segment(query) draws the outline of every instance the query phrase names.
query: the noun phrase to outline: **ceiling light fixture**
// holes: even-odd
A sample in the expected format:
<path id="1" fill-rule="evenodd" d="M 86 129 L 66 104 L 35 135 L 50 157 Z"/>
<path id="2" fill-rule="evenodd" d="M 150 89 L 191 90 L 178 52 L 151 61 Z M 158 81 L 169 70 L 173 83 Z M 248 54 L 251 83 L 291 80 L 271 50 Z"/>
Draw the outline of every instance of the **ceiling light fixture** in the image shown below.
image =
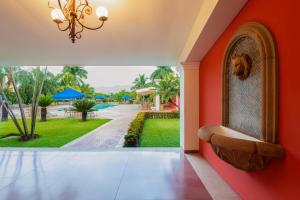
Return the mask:
<path id="1" fill-rule="evenodd" d="M 104 23 L 108 18 L 108 10 L 104 7 L 101 6 L 96 9 L 95 13 L 101 23 L 96 27 L 88 27 L 84 21 L 89 16 L 93 15 L 93 9 L 87 0 L 57 0 L 59 8 L 55 8 L 50 2 L 50 0 L 48 2 L 48 6 L 52 9 L 51 16 L 53 20 L 57 25 L 60 31 L 69 31 L 69 37 L 74 44 L 76 39 L 81 39 L 81 33 L 86 29 L 91 30 L 95 30 L 99 29 L 103 27 Z"/>

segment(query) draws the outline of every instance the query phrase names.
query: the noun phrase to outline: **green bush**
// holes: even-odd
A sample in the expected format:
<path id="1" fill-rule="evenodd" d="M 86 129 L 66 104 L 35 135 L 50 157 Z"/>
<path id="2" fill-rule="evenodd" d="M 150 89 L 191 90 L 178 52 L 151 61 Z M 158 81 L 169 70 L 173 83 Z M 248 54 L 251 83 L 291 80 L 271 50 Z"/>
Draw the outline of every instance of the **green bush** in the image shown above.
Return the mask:
<path id="1" fill-rule="evenodd" d="M 40 107 L 47 107 L 53 103 L 54 99 L 50 96 L 46 95 L 41 95 L 43 96 L 40 96 L 38 104 Z"/>
<path id="2" fill-rule="evenodd" d="M 143 129 L 144 121 L 147 119 L 166 119 L 179 118 L 180 115 L 179 112 L 139 112 L 136 117 L 131 123 L 128 130 L 126 135 L 124 137 L 125 141 L 124 143 L 124 147 L 134 147 L 138 146 L 139 142 L 139 139 L 142 133 Z"/>
<path id="3" fill-rule="evenodd" d="M 72 109 L 74 110 L 82 113 L 82 121 L 86 121 L 87 119 L 87 113 L 93 111 L 92 107 L 93 108 L 96 104 L 95 101 L 87 99 L 80 99 L 78 100 L 77 100 L 72 104 L 74 108 Z"/>
<path id="4" fill-rule="evenodd" d="M 180 118 L 180 113 L 178 112 L 147 112 L 146 114 L 146 118 L 149 119 L 167 119 Z"/>
<path id="5" fill-rule="evenodd" d="M 41 110 L 41 119 L 42 121 L 46 121 L 47 119 L 47 107 L 51 105 L 53 103 L 54 99 L 50 96 L 43 95 L 41 96 L 40 97 L 38 103 L 39 106 L 42 107 Z"/>

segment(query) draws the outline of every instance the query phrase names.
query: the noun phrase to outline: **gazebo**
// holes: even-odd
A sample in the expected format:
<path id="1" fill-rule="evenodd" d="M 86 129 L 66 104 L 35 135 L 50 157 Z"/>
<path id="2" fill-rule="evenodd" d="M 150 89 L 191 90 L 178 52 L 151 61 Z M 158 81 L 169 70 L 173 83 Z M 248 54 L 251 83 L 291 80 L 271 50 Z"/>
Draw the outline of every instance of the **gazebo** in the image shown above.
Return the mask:
<path id="1" fill-rule="evenodd" d="M 155 87 L 147 87 L 149 88 L 145 88 L 136 90 L 136 93 L 139 95 L 144 96 L 152 94 L 156 94 L 155 101 L 155 110 L 158 111 L 160 110 L 160 95 L 155 93 L 157 93 L 157 91 Z M 142 107 L 146 107 L 144 105 L 144 103 L 143 101 Z"/>

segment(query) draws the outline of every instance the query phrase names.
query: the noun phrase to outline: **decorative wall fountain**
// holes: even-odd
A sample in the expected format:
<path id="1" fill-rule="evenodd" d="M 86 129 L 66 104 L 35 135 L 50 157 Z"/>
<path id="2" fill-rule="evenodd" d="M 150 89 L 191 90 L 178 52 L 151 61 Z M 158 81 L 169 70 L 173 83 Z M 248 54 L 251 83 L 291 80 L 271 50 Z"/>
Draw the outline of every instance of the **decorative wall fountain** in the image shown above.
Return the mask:
<path id="1" fill-rule="evenodd" d="M 277 79 L 277 55 L 275 42 L 269 30 L 261 24 L 252 22 L 241 26 L 236 32 L 230 41 L 225 54 L 223 64 L 223 76 L 222 125 L 210 125 L 200 128 L 199 133 L 200 138 L 210 143 L 215 153 L 223 160 L 237 168 L 250 171 L 263 169 L 272 158 L 284 158 L 284 152 L 282 148 L 278 143 L 277 124 Z"/>

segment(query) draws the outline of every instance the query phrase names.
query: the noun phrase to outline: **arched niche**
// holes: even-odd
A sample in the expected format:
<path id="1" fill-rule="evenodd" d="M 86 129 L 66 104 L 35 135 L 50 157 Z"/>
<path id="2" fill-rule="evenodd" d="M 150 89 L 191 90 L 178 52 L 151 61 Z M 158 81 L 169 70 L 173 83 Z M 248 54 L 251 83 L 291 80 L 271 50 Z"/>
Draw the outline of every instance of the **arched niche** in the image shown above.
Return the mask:
<path id="1" fill-rule="evenodd" d="M 277 157 L 283 159 L 284 151 L 278 143 L 277 121 L 278 117 L 277 76 L 278 61 L 275 41 L 270 31 L 264 25 L 255 22 L 251 22 L 243 25 L 235 32 L 226 49 L 223 62 L 223 68 L 222 77 L 223 81 L 222 100 L 222 125 L 210 125 L 202 127 L 199 131 L 199 137 L 211 144 L 216 154 L 223 160 L 240 169 L 247 170 L 259 170 L 264 168 L 271 158 Z"/>

